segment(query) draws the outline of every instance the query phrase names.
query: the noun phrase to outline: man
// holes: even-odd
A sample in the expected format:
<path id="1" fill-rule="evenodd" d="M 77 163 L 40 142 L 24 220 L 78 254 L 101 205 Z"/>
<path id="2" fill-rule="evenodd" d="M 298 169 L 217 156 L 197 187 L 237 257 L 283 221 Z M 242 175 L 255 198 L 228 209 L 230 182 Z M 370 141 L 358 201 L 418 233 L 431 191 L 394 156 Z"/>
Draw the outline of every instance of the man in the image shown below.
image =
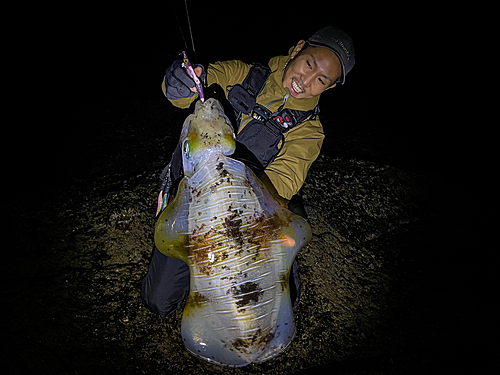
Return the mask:
<path id="1" fill-rule="evenodd" d="M 276 56 L 269 61 L 269 68 L 256 68 L 237 60 L 209 64 L 206 74 L 202 66 L 195 66 L 195 73 L 210 87 L 220 87 L 235 111 L 237 138 L 236 158 L 245 162 L 254 169 L 269 191 L 280 204 L 300 214 L 288 205 L 290 201 L 302 187 L 310 167 L 319 154 L 324 137 L 322 126 L 318 117 L 318 104 L 321 93 L 345 82 L 345 77 L 354 65 L 354 46 L 351 38 L 341 30 L 328 26 L 318 31 L 306 41 L 301 40 L 289 52 L 289 56 Z M 165 256 L 155 247 L 147 275 L 143 281 L 141 293 L 143 300 L 150 310 L 164 317 L 177 309 L 189 292 L 189 268 L 183 261 Z M 193 80 L 184 72 L 180 61 L 176 61 L 169 67 L 162 85 L 163 92 L 173 105 L 187 109 L 198 97 Z M 290 289 L 292 302 L 296 308 L 300 299 L 301 290 L 297 265 L 294 261 L 290 279 Z M 174 168 L 168 170 L 170 181 L 181 177 L 179 171 L 180 164 L 178 147 L 172 158 L 171 164 Z"/>

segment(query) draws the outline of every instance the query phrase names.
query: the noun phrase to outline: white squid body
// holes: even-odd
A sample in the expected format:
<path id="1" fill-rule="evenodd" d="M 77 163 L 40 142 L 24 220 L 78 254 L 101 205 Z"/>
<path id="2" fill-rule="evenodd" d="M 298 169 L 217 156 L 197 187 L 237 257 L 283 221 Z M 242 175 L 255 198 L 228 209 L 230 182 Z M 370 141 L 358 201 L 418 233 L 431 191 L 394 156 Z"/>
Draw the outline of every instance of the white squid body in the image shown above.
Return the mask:
<path id="1" fill-rule="evenodd" d="M 156 225 L 155 242 L 159 250 L 166 255 L 183 260 L 190 268 L 190 293 L 184 310 L 181 330 L 185 346 L 192 353 L 208 361 L 227 366 L 243 366 L 253 362 L 263 362 L 282 352 L 293 340 L 295 329 L 288 283 L 291 266 L 298 251 L 311 237 L 310 227 L 305 220 L 282 207 L 274 200 L 251 170 L 242 163 L 228 157 L 234 150 L 234 134 L 226 121 L 220 105 L 214 98 L 202 103 L 198 101 L 194 114 L 187 118 L 181 134 L 185 175 L 179 186 L 176 197 L 160 216 Z"/>

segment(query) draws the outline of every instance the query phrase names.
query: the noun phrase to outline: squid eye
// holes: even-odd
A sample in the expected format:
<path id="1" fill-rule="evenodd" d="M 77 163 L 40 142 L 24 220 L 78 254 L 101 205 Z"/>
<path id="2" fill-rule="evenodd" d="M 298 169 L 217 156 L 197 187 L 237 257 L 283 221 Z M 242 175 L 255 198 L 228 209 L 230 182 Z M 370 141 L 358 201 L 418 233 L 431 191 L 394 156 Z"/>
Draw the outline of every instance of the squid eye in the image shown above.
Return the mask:
<path id="1" fill-rule="evenodd" d="M 185 156 L 187 157 L 191 157 L 190 153 L 189 140 L 186 139 L 183 143 L 182 149 Z"/>

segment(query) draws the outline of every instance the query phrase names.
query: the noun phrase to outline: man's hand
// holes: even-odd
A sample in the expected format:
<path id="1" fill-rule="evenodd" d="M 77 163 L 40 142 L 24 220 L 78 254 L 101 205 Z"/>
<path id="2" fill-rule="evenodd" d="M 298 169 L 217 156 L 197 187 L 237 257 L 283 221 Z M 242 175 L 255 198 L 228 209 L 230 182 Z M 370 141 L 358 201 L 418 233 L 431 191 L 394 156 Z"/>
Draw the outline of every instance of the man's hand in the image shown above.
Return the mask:
<path id="1" fill-rule="evenodd" d="M 170 100 L 175 100 L 190 97 L 197 91 L 193 80 L 186 72 L 182 64 L 182 60 L 175 60 L 172 64 L 166 71 L 165 80 L 166 97 Z M 196 65 L 194 68 L 195 74 L 203 81 L 206 75 L 206 74 L 202 65 Z"/>

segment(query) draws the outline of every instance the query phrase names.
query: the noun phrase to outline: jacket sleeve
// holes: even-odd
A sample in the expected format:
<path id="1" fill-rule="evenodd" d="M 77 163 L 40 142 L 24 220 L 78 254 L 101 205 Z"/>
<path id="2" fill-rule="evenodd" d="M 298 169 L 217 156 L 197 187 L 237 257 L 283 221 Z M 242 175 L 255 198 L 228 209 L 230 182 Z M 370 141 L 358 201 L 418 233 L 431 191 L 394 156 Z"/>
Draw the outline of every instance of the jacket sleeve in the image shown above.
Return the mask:
<path id="1" fill-rule="evenodd" d="M 319 155 L 324 137 L 323 129 L 318 117 L 317 119 L 307 121 L 286 133 L 284 145 L 276 158 L 264 171 L 275 187 L 279 195 L 288 200 L 300 190 L 306 178 L 310 167 Z"/>
<path id="2" fill-rule="evenodd" d="M 213 64 L 209 64 L 207 75 L 207 85 L 209 86 L 215 83 L 219 85 L 224 89 L 226 97 L 227 99 L 228 92 L 227 88 L 236 84 L 241 84 L 247 75 L 250 69 L 250 65 L 238 60 L 228 60 L 230 61 L 218 62 Z"/>
<path id="3" fill-rule="evenodd" d="M 250 70 L 250 65 L 244 63 L 238 60 L 229 60 L 231 61 L 217 62 L 209 65 L 207 71 L 207 87 L 217 82 L 225 91 L 226 98 L 228 94 L 227 87 L 242 82 Z M 192 102 L 198 99 L 199 95 L 196 93 L 188 98 L 174 99 L 169 99 L 174 106 L 181 108 L 189 108 Z M 167 92 L 165 84 L 165 77 L 162 83 L 162 91 L 167 98 Z"/>

